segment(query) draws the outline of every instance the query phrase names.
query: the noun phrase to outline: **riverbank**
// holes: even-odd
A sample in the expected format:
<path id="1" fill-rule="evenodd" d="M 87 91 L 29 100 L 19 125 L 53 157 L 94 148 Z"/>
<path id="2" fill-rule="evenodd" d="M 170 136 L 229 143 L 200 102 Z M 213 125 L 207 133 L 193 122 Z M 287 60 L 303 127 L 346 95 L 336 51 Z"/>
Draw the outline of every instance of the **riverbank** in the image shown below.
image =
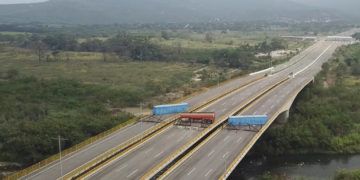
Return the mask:
<path id="1" fill-rule="evenodd" d="M 265 179 L 296 179 L 303 177 L 307 179 L 321 179 L 322 176 L 326 179 L 333 179 L 338 171 L 342 169 L 360 169 L 360 126 L 360 85 L 360 44 L 356 44 L 340 48 L 336 52 L 333 59 L 323 65 L 323 70 L 315 79 L 315 83 L 311 85 L 302 92 L 296 100 L 290 113 L 289 121 L 285 124 L 274 124 L 262 137 L 253 148 L 249 155 L 236 170 L 233 174 L 235 179 L 251 179 L 255 176 L 239 174 L 235 172 L 256 172 L 256 178 Z M 247 167 L 243 167 L 242 164 L 251 164 Z M 343 160 L 337 157 L 348 157 Z M 261 158 L 250 158 L 256 156 L 261 156 Z M 240 170 L 243 168 L 248 168 L 250 169 Z M 250 165 L 255 163 L 255 167 Z"/>
<path id="2" fill-rule="evenodd" d="M 276 124 L 272 126 L 254 147 L 255 154 L 268 155 L 328 154 L 356 154 L 360 153 L 360 114 L 360 44 L 339 48 L 330 62 L 324 64 L 323 70 L 315 79 L 315 83 L 306 88 L 299 96 L 291 109 L 289 121 L 283 125 Z"/>
<path id="3" fill-rule="evenodd" d="M 240 165 L 232 174 L 230 178 L 235 180 L 250 179 L 269 179 L 273 180 L 280 179 L 278 180 L 292 179 L 321 180 L 340 179 L 344 179 L 341 177 L 350 177 L 353 171 L 360 167 L 360 155 L 291 155 L 287 156 L 259 157 L 250 156 L 244 159 Z M 339 171 L 342 169 L 347 169 L 352 171 Z"/>

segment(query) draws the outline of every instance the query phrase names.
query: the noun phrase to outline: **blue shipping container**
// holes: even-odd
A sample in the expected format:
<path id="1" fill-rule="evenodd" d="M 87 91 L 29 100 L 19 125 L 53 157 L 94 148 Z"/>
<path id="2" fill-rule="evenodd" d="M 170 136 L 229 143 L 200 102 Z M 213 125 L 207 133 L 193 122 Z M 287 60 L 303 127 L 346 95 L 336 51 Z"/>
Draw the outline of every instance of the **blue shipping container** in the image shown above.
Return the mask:
<path id="1" fill-rule="evenodd" d="M 180 103 L 182 104 L 178 104 L 162 105 L 154 106 L 153 111 L 153 115 L 163 115 L 179 113 L 185 112 L 187 111 L 189 107 L 188 103 Z"/>
<path id="2" fill-rule="evenodd" d="M 230 116 L 228 120 L 229 125 L 236 126 L 253 125 L 264 125 L 268 121 L 268 117 L 265 115 L 252 115 L 248 116 Z"/>

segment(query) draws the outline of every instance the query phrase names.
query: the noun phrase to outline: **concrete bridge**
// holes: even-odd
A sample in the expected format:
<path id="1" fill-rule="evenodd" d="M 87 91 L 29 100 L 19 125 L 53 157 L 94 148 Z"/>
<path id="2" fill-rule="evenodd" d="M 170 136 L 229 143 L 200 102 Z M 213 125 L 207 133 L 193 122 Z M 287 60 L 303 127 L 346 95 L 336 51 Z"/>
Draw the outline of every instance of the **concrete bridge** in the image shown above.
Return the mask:
<path id="1" fill-rule="evenodd" d="M 337 47 L 342 45 L 342 42 L 336 42 L 320 40 L 313 45 L 296 56 L 286 64 L 272 69 L 273 75 L 266 71 L 229 81 L 209 90 L 182 100 L 191 106 L 191 112 L 215 112 L 217 121 L 213 124 L 204 128 L 187 128 L 176 126 L 175 122 L 177 115 L 159 117 L 157 122 L 147 122 L 147 117 L 118 130 L 90 144 L 64 155 L 61 160 L 57 159 L 44 164 L 38 164 L 6 178 L 8 179 L 118 179 L 149 179 L 153 178 L 168 179 L 226 179 L 259 138 L 276 119 L 283 121 L 287 119 L 289 110 L 296 97 L 306 85 L 312 82 L 315 76 L 321 69 L 321 65 L 330 58 Z M 235 130 L 226 128 L 227 118 L 232 115 L 265 115 L 271 119 L 264 126 L 246 127 Z"/>

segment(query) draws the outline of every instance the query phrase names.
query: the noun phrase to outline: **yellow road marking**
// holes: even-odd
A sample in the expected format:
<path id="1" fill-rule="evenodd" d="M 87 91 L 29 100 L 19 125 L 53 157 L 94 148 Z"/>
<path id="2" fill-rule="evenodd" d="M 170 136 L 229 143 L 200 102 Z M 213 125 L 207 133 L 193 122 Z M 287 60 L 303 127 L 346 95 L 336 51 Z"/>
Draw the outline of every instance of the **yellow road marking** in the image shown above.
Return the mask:
<path id="1" fill-rule="evenodd" d="M 247 101 L 240 105 L 236 107 L 234 111 L 227 114 L 221 117 L 219 121 L 209 127 L 200 133 L 194 138 L 182 147 L 180 148 L 171 155 L 169 156 L 160 163 L 156 165 L 141 178 L 145 180 L 149 179 L 162 169 L 168 164 L 179 156 L 185 151 L 198 141 L 204 136 L 209 133 L 220 125 L 225 121 L 226 121 L 228 116 L 234 114 L 239 113 L 237 112 L 241 111 L 248 105 L 259 98 L 260 97 L 265 93 L 278 86 L 289 79 L 290 78 L 286 78 L 282 80 L 281 80 L 270 87 L 253 96 Z"/>
<path id="2" fill-rule="evenodd" d="M 102 166 L 98 164 L 108 164 L 107 162 L 110 156 L 111 160 L 113 155 L 118 156 L 116 151 L 121 151 L 121 149 L 129 149 L 124 151 L 132 151 L 139 147 L 138 144 L 139 139 L 134 139 L 136 140 L 130 140 L 129 143 L 124 143 L 126 144 L 121 146 L 123 147 L 118 147 L 103 154 L 98 156 L 98 157 L 88 163 L 84 164 L 84 165 L 79 167 L 73 171 L 69 173 L 64 176 L 64 179 L 75 179 L 79 177 L 88 176 L 98 171 L 94 170 L 93 172 L 93 167 L 94 169 L 98 169 Z M 194 108 L 190 111 L 198 111 L 204 109 L 213 104 L 217 102 L 223 98 L 242 90 L 251 85 L 254 84 L 264 78 L 262 77 L 263 78 L 256 79 L 247 83 L 241 87 L 235 88 L 219 96 L 212 99 L 206 103 L 197 107 Z M 171 126 L 173 123 L 177 118 L 177 115 L 176 117 L 164 124 L 164 125 L 160 124 L 158 128 L 154 128 L 155 130 L 150 129 L 149 134 L 152 134 L 147 138 L 143 138 L 143 141 L 139 142 L 142 144 L 146 142 L 153 137 L 157 136 L 159 133 L 163 132 L 164 129 L 166 129 L 165 126 Z M 123 154 L 123 152 L 119 154 Z M 85 171 L 90 171 L 88 172 Z"/>

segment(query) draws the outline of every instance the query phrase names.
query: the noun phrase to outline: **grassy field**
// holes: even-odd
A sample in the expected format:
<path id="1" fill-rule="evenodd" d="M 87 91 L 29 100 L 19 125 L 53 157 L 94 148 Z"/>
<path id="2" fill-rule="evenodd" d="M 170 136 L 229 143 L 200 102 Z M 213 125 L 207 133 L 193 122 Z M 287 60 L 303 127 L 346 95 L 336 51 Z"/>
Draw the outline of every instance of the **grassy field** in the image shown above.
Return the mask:
<path id="1" fill-rule="evenodd" d="M 73 79 L 88 84 L 97 84 L 110 85 L 114 87 L 140 87 L 149 82 L 166 83 L 175 79 L 187 81 L 192 77 L 194 71 L 201 67 L 196 65 L 191 65 L 180 63 L 150 62 L 142 62 L 126 61 L 113 56 L 108 57 L 108 62 L 103 62 L 101 53 L 86 53 L 72 52 L 64 53 L 60 61 L 48 62 L 43 62 L 39 63 L 36 57 L 31 52 L 24 50 L 11 50 L 8 48 L 0 52 L 0 72 L 3 73 L 11 69 L 15 69 L 24 75 L 34 76 L 43 79 L 52 79 L 56 78 Z M 67 56 L 69 56 L 69 60 L 67 60 Z"/>
<path id="2" fill-rule="evenodd" d="M 243 32 L 231 31 L 224 33 L 219 31 L 215 31 L 209 32 L 213 38 L 213 42 L 210 43 L 205 41 L 206 33 L 184 32 L 179 32 L 173 33 L 168 33 L 173 37 L 168 40 L 162 39 L 160 34 L 159 34 L 151 39 L 153 43 L 161 45 L 167 47 L 176 47 L 181 45 L 182 48 L 195 49 L 214 49 L 235 48 L 241 45 L 247 44 L 251 45 L 255 45 L 260 43 L 267 39 L 276 38 L 280 37 L 280 36 L 288 33 L 284 32 L 249 32 L 247 33 Z M 309 42 L 305 41 L 296 41 L 292 40 L 287 42 L 289 45 L 289 49 L 295 50 L 294 49 L 303 47 L 308 45 Z"/>
<path id="3" fill-rule="evenodd" d="M 174 64 L 151 62 L 137 63 L 139 62 L 129 62 L 107 63 L 96 61 L 75 61 L 63 63 L 64 62 L 55 62 L 38 64 L 37 62 L 26 60 L 9 60 L 0 58 L 0 62 L 3 64 L 0 71 L 4 72 L 10 69 L 15 69 L 21 72 L 21 74 L 34 76 L 43 79 L 65 78 L 66 79 L 75 79 L 87 84 L 105 84 L 118 87 L 135 86 L 140 86 L 149 82 L 160 82 L 160 83 L 168 81 L 174 78 L 182 79 L 183 78 L 191 78 L 192 72 L 197 67 L 190 66 L 183 64 Z"/>
<path id="4" fill-rule="evenodd" d="M 360 169 L 356 170 L 341 170 L 337 172 L 335 178 L 333 179 L 338 180 L 356 180 L 360 179 Z"/>

